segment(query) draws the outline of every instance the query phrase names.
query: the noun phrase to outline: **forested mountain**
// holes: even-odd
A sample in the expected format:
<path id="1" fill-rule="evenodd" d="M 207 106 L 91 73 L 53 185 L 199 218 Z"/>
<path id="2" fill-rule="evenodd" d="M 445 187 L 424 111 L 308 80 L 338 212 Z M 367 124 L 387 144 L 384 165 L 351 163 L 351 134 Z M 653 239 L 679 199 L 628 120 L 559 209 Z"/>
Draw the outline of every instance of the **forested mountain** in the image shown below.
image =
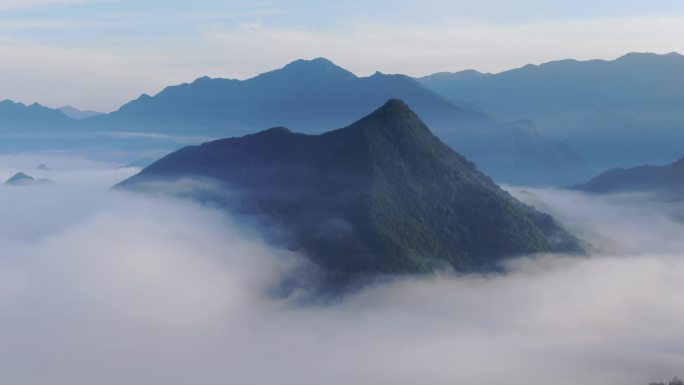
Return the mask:
<path id="1" fill-rule="evenodd" d="M 188 178 L 205 180 L 200 185 L 211 186 L 192 193 L 193 197 L 212 202 L 232 211 L 258 219 L 266 228 L 278 228 L 276 242 L 303 252 L 330 274 L 336 277 L 398 273 L 425 273 L 441 267 L 450 267 L 460 271 L 485 271 L 495 269 L 503 259 L 530 253 L 556 251 L 577 252 L 581 250 L 578 241 L 550 217 L 524 205 L 502 190 L 468 160 L 441 142 L 403 101 L 391 100 L 379 109 L 348 127 L 316 135 L 294 133 L 285 128 L 275 128 L 242 137 L 220 140 L 182 149 L 149 166 L 139 174 L 121 183 L 118 187 L 146 191 L 156 191 L 164 185 L 157 182 L 177 182 Z"/>

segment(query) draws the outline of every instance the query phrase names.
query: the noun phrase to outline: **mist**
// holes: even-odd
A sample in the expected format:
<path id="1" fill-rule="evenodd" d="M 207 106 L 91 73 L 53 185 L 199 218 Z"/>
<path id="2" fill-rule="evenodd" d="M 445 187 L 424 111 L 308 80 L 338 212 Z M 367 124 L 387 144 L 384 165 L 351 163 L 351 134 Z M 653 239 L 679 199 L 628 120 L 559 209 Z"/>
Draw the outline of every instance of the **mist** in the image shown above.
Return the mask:
<path id="1" fill-rule="evenodd" d="M 639 195 L 592 196 L 574 192 L 508 187 L 515 196 L 553 215 L 590 245 L 590 256 L 535 255 L 509 263 L 506 274 L 460 275 L 446 272 L 429 276 L 401 278 L 367 287 L 329 304 L 301 304 L 298 295 L 276 299 L 268 293 L 287 275 L 306 266 L 304 259 L 295 253 L 266 245 L 256 230 L 229 215 L 187 201 L 108 190 L 112 186 L 139 170 L 63 155 L 0 156 L 0 178 L 20 171 L 54 181 L 51 185 L 0 186 L 0 383 L 21 385 L 220 384 L 516 384 L 646 384 L 684 374 L 684 296 L 684 269 L 681 208 L 675 203 L 660 204 Z M 50 171 L 34 170 L 40 162 L 49 165 Z"/>

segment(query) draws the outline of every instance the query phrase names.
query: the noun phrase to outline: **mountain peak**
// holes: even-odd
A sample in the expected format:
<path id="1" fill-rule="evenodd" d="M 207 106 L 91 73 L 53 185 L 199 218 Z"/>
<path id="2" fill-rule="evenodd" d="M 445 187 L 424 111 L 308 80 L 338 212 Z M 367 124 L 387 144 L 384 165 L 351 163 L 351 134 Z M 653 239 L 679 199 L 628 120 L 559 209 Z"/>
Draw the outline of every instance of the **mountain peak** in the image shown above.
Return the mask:
<path id="1" fill-rule="evenodd" d="M 382 106 L 358 122 L 366 125 L 372 122 L 374 127 L 381 127 L 397 131 L 405 127 L 418 125 L 421 126 L 425 126 L 424 124 L 418 116 L 403 100 L 397 99 L 390 99 Z"/>
<path id="2" fill-rule="evenodd" d="M 366 141 L 375 145 L 390 147 L 398 151 L 414 152 L 419 148 L 423 149 L 429 148 L 436 151 L 434 146 L 442 147 L 443 145 L 432 133 L 428 127 L 414 111 L 403 101 L 399 99 L 390 99 L 385 104 L 362 119 L 341 131 L 355 132 L 362 135 Z"/>
<path id="3" fill-rule="evenodd" d="M 389 110 L 399 112 L 405 112 L 410 111 L 412 112 L 408 105 L 402 100 L 400 99 L 389 99 L 385 104 L 378 109 L 379 110 Z"/>
<path id="4" fill-rule="evenodd" d="M 339 67 L 328 59 L 321 57 L 312 59 L 298 59 L 293 61 L 286 65 L 282 68 L 310 67 L 325 68 L 334 68 Z"/>
<path id="5" fill-rule="evenodd" d="M 174 180 L 191 177 L 216 179 L 240 194 L 198 191 L 196 198 L 254 218 L 277 230 L 271 242 L 299 251 L 322 269 L 333 284 L 377 274 L 410 273 L 426 273 L 449 266 L 460 271 L 487 271 L 504 259 L 523 254 L 558 250 L 571 251 L 580 249 L 577 241 L 549 217 L 521 204 L 502 190 L 465 158 L 438 140 L 402 100 L 390 99 L 381 107 L 363 119 L 347 127 L 317 135 L 277 135 L 289 132 L 282 128 L 274 128 L 246 137 L 220 140 L 177 151 L 147 167 L 139 174 L 121 183 L 119 187 L 146 191 L 149 182 Z M 276 234 L 287 234 L 284 240 Z"/>
<path id="6" fill-rule="evenodd" d="M 402 118 L 410 117 L 411 118 L 419 118 L 416 114 L 403 100 L 399 99 L 389 99 L 386 103 L 374 112 L 371 116 L 376 115 L 376 116 L 385 117 L 396 116 Z"/>
<path id="7" fill-rule="evenodd" d="M 195 79 L 192 83 L 192 84 L 196 84 L 209 82 L 213 80 L 212 78 L 206 75 Z"/>
<path id="8" fill-rule="evenodd" d="M 270 73 L 279 72 L 297 76 L 320 76 L 322 75 L 329 76 L 333 75 L 339 78 L 347 78 L 351 79 L 357 77 L 353 73 L 337 65 L 331 61 L 325 58 L 320 57 L 313 59 L 298 59 L 286 65 L 279 70 L 273 71 Z"/>

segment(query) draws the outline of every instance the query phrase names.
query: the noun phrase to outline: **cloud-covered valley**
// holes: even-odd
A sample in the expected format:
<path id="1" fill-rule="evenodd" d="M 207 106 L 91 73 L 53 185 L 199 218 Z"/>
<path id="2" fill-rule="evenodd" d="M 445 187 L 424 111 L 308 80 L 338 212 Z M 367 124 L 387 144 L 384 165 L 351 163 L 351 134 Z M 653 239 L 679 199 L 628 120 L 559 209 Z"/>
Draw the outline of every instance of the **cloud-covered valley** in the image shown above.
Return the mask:
<path id="1" fill-rule="evenodd" d="M 508 274 L 483 276 L 445 273 L 427 277 L 402 278 L 369 287 L 328 304 L 304 304 L 292 298 L 273 298 L 267 293 L 282 277 L 305 263 L 296 254 L 263 244 L 258 233 L 225 214 L 184 201 L 111 191 L 107 189 L 137 171 L 62 155 L 0 156 L 0 176 L 5 178 L 20 170 L 53 180 L 54 184 L 17 187 L 0 185 L 0 383 L 21 385 L 218 384 L 522 384 L 645 384 L 684 374 L 684 333 L 681 328 L 684 311 L 684 281 L 683 224 L 677 220 L 678 205 L 649 203 L 641 196 L 598 197 L 552 190 L 510 188 L 516 196 L 557 217 L 595 248 L 589 257 L 535 256 L 511 262 Z M 45 162 L 51 171 L 31 170 Z"/>

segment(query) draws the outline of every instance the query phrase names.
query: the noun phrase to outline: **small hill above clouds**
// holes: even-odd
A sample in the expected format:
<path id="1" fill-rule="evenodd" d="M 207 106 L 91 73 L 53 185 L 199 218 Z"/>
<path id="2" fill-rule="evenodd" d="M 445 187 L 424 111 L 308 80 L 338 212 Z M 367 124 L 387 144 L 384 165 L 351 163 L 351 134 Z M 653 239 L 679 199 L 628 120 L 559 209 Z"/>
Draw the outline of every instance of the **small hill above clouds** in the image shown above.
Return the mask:
<path id="1" fill-rule="evenodd" d="M 315 58 L 317 59 L 307 60 L 302 59 L 296 60 L 286 65 L 279 70 L 275 70 L 267 72 L 257 77 L 260 81 L 268 81 L 276 79 L 287 82 L 311 82 L 312 80 L 329 81 L 348 81 L 358 79 L 356 75 L 349 71 L 324 58 Z"/>
<path id="2" fill-rule="evenodd" d="M 374 112 L 348 127 L 316 135 L 294 133 L 284 128 L 275 128 L 242 137 L 220 140 L 182 149 L 154 163 L 135 176 L 121 183 L 118 187 L 142 191 L 158 191 L 161 182 L 175 182 L 191 177 L 218 182 L 221 188 L 202 189 L 193 193 L 193 197 L 212 202 L 234 212 L 256 218 L 268 229 L 276 228 L 273 242 L 302 252 L 324 270 L 330 279 L 344 281 L 360 276 L 428 272 L 434 269 L 448 267 L 461 271 L 490 271 L 507 258 L 531 253 L 555 251 L 577 252 L 581 250 L 578 241 L 550 217 L 524 205 L 502 190 L 465 158 L 441 142 L 406 104 L 398 100 L 391 100 Z"/>
<path id="3" fill-rule="evenodd" d="M 22 172 L 18 172 L 7 180 L 5 183 L 7 185 L 19 185 L 32 183 L 36 180 L 34 178 Z"/>
<path id="4" fill-rule="evenodd" d="M 51 183 L 51 181 L 47 179 L 36 179 L 31 176 L 26 174 L 22 172 L 18 172 L 6 181 L 5 180 L 5 185 L 17 186 L 21 186 L 39 184 L 44 184 Z"/>
<path id="5" fill-rule="evenodd" d="M 621 168 L 614 168 L 603 173 L 585 183 L 576 185 L 572 189 L 596 193 L 631 192 L 647 192 L 651 193 L 664 194 L 669 198 L 684 199 L 684 157 L 676 162 L 667 165 L 657 166 L 645 165 L 627 169 Z"/>

